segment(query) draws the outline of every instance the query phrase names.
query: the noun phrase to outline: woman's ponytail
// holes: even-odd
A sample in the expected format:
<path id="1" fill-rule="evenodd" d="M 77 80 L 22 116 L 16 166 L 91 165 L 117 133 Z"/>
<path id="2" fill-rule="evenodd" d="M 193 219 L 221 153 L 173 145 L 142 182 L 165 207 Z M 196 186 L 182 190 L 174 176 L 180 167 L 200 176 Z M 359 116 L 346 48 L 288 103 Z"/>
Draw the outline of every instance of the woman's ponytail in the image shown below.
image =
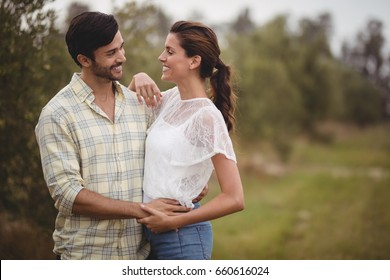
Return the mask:
<path id="1" fill-rule="evenodd" d="M 210 78 L 210 83 L 212 91 L 212 95 L 211 98 L 215 105 L 221 112 L 226 124 L 229 132 L 230 131 L 234 130 L 235 120 L 235 116 L 234 116 L 236 105 L 236 96 L 233 91 L 231 85 L 230 80 L 231 74 L 231 70 L 230 66 L 225 65 L 218 57 L 215 67 L 216 69 L 213 73 Z"/>

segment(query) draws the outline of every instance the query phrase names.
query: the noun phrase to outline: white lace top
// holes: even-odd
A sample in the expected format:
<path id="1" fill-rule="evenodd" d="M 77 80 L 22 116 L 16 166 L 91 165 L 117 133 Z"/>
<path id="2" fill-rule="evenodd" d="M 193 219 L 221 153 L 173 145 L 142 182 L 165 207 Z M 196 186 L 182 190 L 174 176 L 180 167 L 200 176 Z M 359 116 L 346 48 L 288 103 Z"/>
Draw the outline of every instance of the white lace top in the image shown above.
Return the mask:
<path id="1" fill-rule="evenodd" d="M 178 200 L 183 206 L 193 207 L 192 200 L 197 197 L 207 183 L 213 171 L 212 156 L 219 153 L 224 154 L 227 158 L 236 162 L 236 158 L 228 132 L 227 128 L 221 113 L 209 98 L 197 98 L 186 100 L 181 100 L 178 88 L 174 87 L 164 93 L 161 105 L 156 108 L 156 120 L 149 129 L 146 141 L 146 150 L 143 188 L 144 192 L 144 202 L 157 198 L 170 198 Z"/>

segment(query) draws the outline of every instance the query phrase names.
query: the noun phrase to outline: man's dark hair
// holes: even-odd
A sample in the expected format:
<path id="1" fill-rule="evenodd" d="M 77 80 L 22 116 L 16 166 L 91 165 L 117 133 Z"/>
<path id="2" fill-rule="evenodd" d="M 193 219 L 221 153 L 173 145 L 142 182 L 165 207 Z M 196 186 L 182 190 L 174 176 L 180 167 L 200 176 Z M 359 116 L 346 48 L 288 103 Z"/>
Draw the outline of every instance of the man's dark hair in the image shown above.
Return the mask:
<path id="1" fill-rule="evenodd" d="M 94 60 L 94 52 L 95 50 L 112 42 L 118 30 L 118 24 L 113 16 L 98 12 L 85 12 L 73 18 L 71 22 L 65 38 L 69 52 L 75 62 L 81 67 L 81 65 L 77 59 L 77 55 L 81 54 L 93 60 Z"/>

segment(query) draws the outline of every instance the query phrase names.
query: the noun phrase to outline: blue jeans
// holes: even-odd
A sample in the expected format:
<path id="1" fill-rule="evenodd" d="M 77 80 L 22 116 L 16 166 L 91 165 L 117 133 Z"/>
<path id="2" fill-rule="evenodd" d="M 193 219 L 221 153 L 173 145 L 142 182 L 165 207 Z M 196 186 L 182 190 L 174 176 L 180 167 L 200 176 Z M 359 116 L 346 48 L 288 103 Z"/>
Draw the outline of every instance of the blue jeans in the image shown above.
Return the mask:
<path id="1" fill-rule="evenodd" d="M 144 226 L 144 232 L 151 245 L 151 252 L 148 259 L 153 260 L 207 260 L 211 258 L 213 242 L 212 228 L 211 224 L 208 220 L 207 222 L 203 222 L 189 225 L 179 229 L 178 231 L 170 231 L 162 233 L 153 233 Z"/>

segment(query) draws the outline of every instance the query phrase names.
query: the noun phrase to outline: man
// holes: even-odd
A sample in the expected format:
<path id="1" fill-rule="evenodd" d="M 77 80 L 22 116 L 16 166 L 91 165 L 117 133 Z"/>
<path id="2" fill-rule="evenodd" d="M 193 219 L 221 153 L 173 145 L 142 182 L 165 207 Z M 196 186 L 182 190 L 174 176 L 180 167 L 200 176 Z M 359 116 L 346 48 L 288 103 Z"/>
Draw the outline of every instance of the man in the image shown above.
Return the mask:
<path id="1" fill-rule="evenodd" d="M 61 259 L 145 259 L 149 253 L 149 245 L 142 236 L 142 226 L 135 221 L 147 215 L 140 207 L 142 200 L 142 184 L 146 130 L 152 120 L 148 108 L 138 102 L 136 95 L 118 82 L 122 76 L 122 65 L 126 61 L 122 37 L 116 21 L 113 16 L 95 12 L 88 12 L 75 17 L 71 22 L 65 38 L 69 52 L 74 60 L 81 67 L 81 73 L 75 73 L 69 84 L 56 94 L 42 110 L 35 132 L 40 150 L 44 176 L 50 193 L 58 210 L 53 237 L 55 244 L 53 252 Z M 168 198 L 151 201 L 148 206 L 169 213 L 188 210 Z"/>

